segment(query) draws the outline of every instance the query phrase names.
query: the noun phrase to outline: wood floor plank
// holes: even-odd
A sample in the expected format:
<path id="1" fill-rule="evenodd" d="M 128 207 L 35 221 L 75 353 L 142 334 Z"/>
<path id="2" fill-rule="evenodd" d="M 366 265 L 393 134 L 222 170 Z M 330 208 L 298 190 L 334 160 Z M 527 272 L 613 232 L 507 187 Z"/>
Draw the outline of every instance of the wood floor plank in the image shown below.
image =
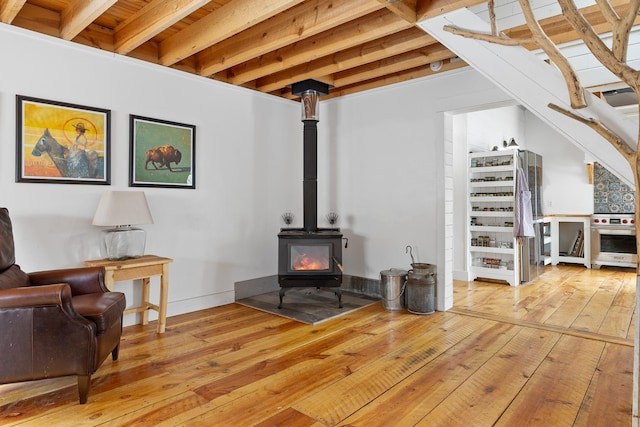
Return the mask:
<path id="1" fill-rule="evenodd" d="M 510 319 L 505 317 L 482 313 L 478 313 L 473 311 L 462 309 L 457 309 L 455 308 L 450 310 L 450 312 L 468 316 L 477 317 L 499 322 L 512 323 L 510 324 L 526 327 L 530 327 L 557 333 L 575 336 L 582 338 L 591 339 L 618 344 L 620 345 L 633 346 L 633 340 L 606 335 L 585 331 L 551 325 L 521 320 Z"/>
<path id="2" fill-rule="evenodd" d="M 253 427 L 271 427 L 275 426 L 298 427 L 324 427 L 324 424 L 318 422 L 304 414 L 291 408 L 288 408 L 284 410 L 260 423 L 257 424 Z"/>
<path id="3" fill-rule="evenodd" d="M 86 405 L 73 405 L 73 426 L 93 426 L 110 421 L 113 416 L 113 408 L 117 407 L 118 414 L 129 413 L 134 411 L 145 401 L 145 397 L 154 396 L 161 400 L 167 399 L 172 395 L 174 390 L 158 388 L 158 384 L 163 384 L 167 381 L 166 373 L 133 383 L 102 393 L 92 394 L 90 389 L 89 399 Z M 17 425 L 28 427 L 41 427 L 45 425 L 56 426 L 70 425 L 70 408 L 71 404 L 67 403 L 66 405 L 48 408 L 40 413 L 32 413 L 27 417 L 21 420 Z M 77 390 L 75 392 L 77 401 Z M 150 401 L 146 399 L 147 405 Z"/>
<path id="4" fill-rule="evenodd" d="M 554 268 L 550 271 L 554 273 L 551 277 L 548 271 L 541 277 L 548 287 L 545 289 L 533 289 L 542 299 L 549 300 L 556 300 L 556 309 L 546 317 L 537 317 L 531 316 L 527 320 L 533 320 L 555 325 L 568 327 L 572 323 L 583 308 L 597 291 L 599 283 L 594 280 L 591 274 L 592 270 L 586 269 L 581 266 L 571 266 L 573 267 Z M 536 280 L 532 287 L 538 288 L 538 283 Z"/>
<path id="5" fill-rule="evenodd" d="M 361 353 L 373 351 L 378 352 L 387 351 L 388 324 L 384 318 L 379 318 L 367 325 L 368 334 L 360 334 L 357 327 L 347 328 L 313 341 L 309 341 L 304 345 L 282 354 L 269 353 L 266 359 L 258 360 L 252 365 L 227 375 L 223 379 L 210 382 L 194 391 L 212 401 L 221 396 L 228 395 L 236 390 L 277 374 L 286 369 L 292 369 L 300 364 L 313 360 L 323 360 L 337 354 L 344 353 L 349 355 L 349 369 L 354 370 L 359 368 L 361 363 L 367 363 L 368 358 Z M 419 328 L 416 318 L 405 316 L 406 322 L 410 324 L 409 328 Z M 398 322 L 397 327 L 402 327 Z M 437 326 L 433 322 L 432 327 Z"/>
<path id="6" fill-rule="evenodd" d="M 501 315 L 506 314 L 513 317 L 520 317 L 517 315 L 518 309 L 515 304 L 519 301 L 519 288 L 517 293 L 507 293 L 503 292 L 503 288 L 509 285 L 499 284 L 490 284 L 486 283 L 482 285 L 492 290 L 492 291 L 488 298 L 483 301 L 478 302 L 474 307 L 486 313 L 497 315 Z"/>
<path id="7" fill-rule="evenodd" d="M 0 407 L 12 403 L 30 399 L 35 395 L 43 395 L 53 393 L 66 388 L 74 387 L 77 383 L 76 377 L 61 377 L 42 380 L 0 385 Z"/>
<path id="8" fill-rule="evenodd" d="M 526 328 L 522 328 L 495 356 L 488 361 L 415 426 L 432 426 L 436 425 L 459 426 L 463 427 L 475 425 L 482 426 L 491 426 L 499 419 L 503 412 L 518 394 L 560 338 L 561 334 Z"/>
<path id="9" fill-rule="evenodd" d="M 633 341 L 635 337 L 635 333 L 637 322 L 638 321 L 636 317 L 637 317 L 638 308 L 636 307 L 635 306 L 633 313 L 630 323 L 629 329 L 626 336 L 627 339 Z"/>
<path id="10" fill-rule="evenodd" d="M 468 336 L 482 329 L 487 323 L 476 318 L 472 321 L 461 319 L 450 319 L 446 318 L 440 329 L 418 337 L 402 345 L 397 346 L 393 351 L 381 354 L 373 362 L 327 387 L 319 388 L 292 405 L 293 408 L 312 417 L 328 425 L 335 425 L 381 395 L 387 390 L 402 381 L 428 363 Z"/>
<path id="11" fill-rule="evenodd" d="M 196 370 L 201 371 L 212 370 L 220 374 L 227 374 L 251 365 L 257 361 L 273 358 L 295 351 L 304 346 L 333 334 L 342 333 L 350 328 L 357 328 L 361 326 L 382 323 L 394 318 L 395 314 L 389 314 L 381 311 L 380 307 L 375 305 L 361 309 L 359 316 L 345 315 L 343 319 L 339 319 L 311 326 L 291 321 L 292 328 L 264 328 L 258 333 L 254 333 L 229 337 L 226 341 L 212 339 L 210 343 L 214 346 L 210 351 L 201 353 L 172 364 L 170 369 L 179 373 Z M 410 319 L 410 317 L 399 318 L 398 323 L 402 323 L 403 319 Z"/>
<path id="12" fill-rule="evenodd" d="M 295 324 L 306 334 L 317 332 L 316 336 L 305 341 L 298 337 L 292 340 L 291 345 L 280 348 L 280 352 L 272 351 L 264 353 L 257 351 L 249 345 L 240 347 L 234 352 L 223 352 L 217 356 L 213 354 L 209 364 L 197 364 L 179 369 L 171 368 L 166 381 L 184 387 L 181 391 L 192 391 L 204 399 L 206 403 L 182 413 L 173 411 L 174 417 L 156 425 L 176 425 L 186 421 L 190 425 L 217 423 L 228 418 L 219 413 L 218 407 L 237 398 L 238 394 L 233 391 L 241 386 L 237 379 L 254 384 L 272 374 L 277 374 L 286 368 L 285 362 L 294 367 L 299 365 L 307 359 L 322 358 L 327 349 L 338 348 L 347 342 L 352 343 L 372 339 L 376 336 L 376 332 L 388 329 L 388 313 L 380 313 L 379 309 L 370 316 L 364 316 L 363 320 L 356 322 L 349 328 L 324 327 Z M 140 409 L 129 412 L 118 420 L 124 424 L 146 418 L 147 405 Z M 162 391 L 158 391 L 152 396 L 136 396 L 131 400 L 160 400 Z M 396 323 L 398 327 L 416 320 L 415 316 L 404 315 Z M 367 334 L 354 333 L 360 323 L 369 330 Z M 152 408 L 153 412 L 158 411 L 165 413 L 172 411 L 164 408 Z M 238 416 L 248 418 L 248 411 L 241 411 Z M 269 335 L 268 340 L 272 346 L 274 341 Z M 220 389 L 216 386 L 221 383 L 225 384 Z M 174 405 L 170 400 L 165 399 L 168 404 Z M 214 403 L 208 402 L 219 397 Z M 255 404 L 251 401 L 251 409 Z M 324 334 L 320 331 L 329 332 Z"/>
<path id="13" fill-rule="evenodd" d="M 602 324 L 603 320 L 611 306 L 616 295 L 618 282 L 610 280 L 603 280 L 600 285 L 597 291 L 583 309 L 571 326 L 575 329 L 593 332 L 597 332 Z"/>
<path id="14" fill-rule="evenodd" d="M 569 296 L 566 294 L 562 294 L 558 295 L 558 292 L 555 290 L 550 292 L 544 297 L 537 298 L 533 304 L 523 306 L 524 313 L 519 316 L 514 316 L 514 318 L 543 323 L 556 311 Z"/>
<path id="15" fill-rule="evenodd" d="M 518 332 L 518 328 L 508 324 L 491 322 L 471 335 L 465 338 L 412 375 L 391 388 L 385 393 L 344 420 L 339 424 L 345 426 L 372 426 L 376 425 L 393 426 L 413 426 L 463 383 L 481 366 L 498 351 Z"/>
<path id="16" fill-rule="evenodd" d="M 459 294 L 461 298 L 455 299 L 456 295 L 454 290 L 455 307 L 467 308 L 490 314 L 510 317 L 516 319 L 542 321 L 554 311 L 557 304 L 567 297 L 567 292 L 560 287 L 570 285 L 570 281 L 575 281 L 585 268 L 561 267 L 545 267 L 545 273 L 529 283 L 513 288 L 512 292 L 504 292 L 504 284 L 478 281 L 472 282 L 454 282 L 455 287 L 461 286 Z"/>
<path id="17" fill-rule="evenodd" d="M 633 379 L 632 375 L 633 369 L 632 365 L 633 349 L 612 344 L 607 344 L 603 355 L 598 365 L 575 422 L 576 427 L 586 426 L 595 427 L 626 426 L 632 425 L 631 412 L 631 401 L 628 397 L 631 393 Z"/>
<path id="18" fill-rule="evenodd" d="M 455 305 L 459 307 L 469 308 L 483 306 L 495 293 L 498 288 L 502 288 L 504 285 L 488 282 L 486 283 L 477 281 L 467 282 L 454 280 L 454 297 Z"/>
<path id="19" fill-rule="evenodd" d="M 362 375 L 361 371 L 369 369 L 373 355 L 377 355 L 382 361 L 393 357 L 386 354 L 396 354 L 407 347 L 415 345 L 414 340 L 408 338 L 412 334 L 409 329 L 388 329 L 376 335 L 358 338 L 352 345 L 326 349 L 325 353 L 329 352 L 328 357 L 310 359 L 314 354 L 313 350 L 307 359 L 300 359 L 296 365 L 285 366 L 283 370 L 274 373 L 268 377 L 232 391 L 223 396 L 215 395 L 213 403 L 221 405 L 215 412 L 216 416 L 223 415 L 231 424 L 245 422 L 251 424 L 263 421 L 266 416 L 272 416 L 272 413 L 255 413 L 255 401 L 272 402 L 274 406 L 290 407 L 315 419 L 323 421 L 321 417 L 303 410 L 293 402 L 344 379 Z M 429 336 L 449 327 L 462 326 L 463 319 L 450 318 L 449 315 L 442 316 L 438 315 L 427 318 L 412 316 L 413 324 L 411 328 L 414 332 L 423 331 Z M 212 419 L 213 414 L 204 414 L 199 420 Z M 306 377 L 310 381 L 300 381 Z M 282 394 L 280 390 L 287 390 Z"/>
<path id="20" fill-rule="evenodd" d="M 597 332 L 601 334 L 623 337 L 626 337 L 632 320 L 635 304 L 633 296 L 635 295 L 635 278 L 631 277 L 618 277 L 619 284 L 616 295 L 609 309 L 606 314 L 600 327 Z"/>
<path id="21" fill-rule="evenodd" d="M 578 412 L 604 348 L 604 343 L 565 335 L 558 342 L 501 417 L 495 427 L 526 426 L 570 426 L 574 421 Z"/>
<path id="22" fill-rule="evenodd" d="M 96 426 L 97 427 L 103 426 L 116 427 L 151 426 L 171 425 L 172 426 L 182 425 L 189 420 L 182 415 L 187 413 L 192 409 L 201 407 L 207 404 L 206 400 L 191 391 L 175 394 L 164 400 L 156 401 L 146 406 L 144 411 L 133 411 L 125 415 Z M 134 415 L 142 413 L 137 417 Z"/>
<path id="23" fill-rule="evenodd" d="M 527 290 L 531 293 L 537 296 L 536 303 L 528 307 L 526 315 L 521 319 L 534 322 L 547 323 L 552 316 L 560 317 L 561 310 L 568 300 L 572 298 L 581 285 L 579 277 L 581 273 L 576 276 L 571 276 L 573 280 L 568 280 L 562 275 L 562 279 L 558 278 L 556 274 L 556 280 L 545 279 L 545 287 L 540 287 L 537 280 L 532 286 L 527 286 Z M 571 323 L 572 322 L 568 322 L 567 326 Z"/>
<path id="24" fill-rule="evenodd" d="M 577 280 L 571 280 L 565 284 L 567 296 L 563 299 L 562 303 L 545 321 L 546 324 L 569 328 L 573 324 L 578 316 L 589 302 L 597 290 L 597 287 L 589 286 L 589 279 L 579 279 Z"/>

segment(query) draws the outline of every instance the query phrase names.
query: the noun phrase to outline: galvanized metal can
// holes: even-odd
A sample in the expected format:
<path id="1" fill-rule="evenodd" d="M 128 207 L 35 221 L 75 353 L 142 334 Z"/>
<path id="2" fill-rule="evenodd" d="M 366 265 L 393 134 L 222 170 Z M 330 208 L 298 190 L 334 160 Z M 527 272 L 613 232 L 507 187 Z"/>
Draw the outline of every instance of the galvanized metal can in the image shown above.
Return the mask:
<path id="1" fill-rule="evenodd" d="M 405 292 L 407 277 L 407 270 L 395 269 L 391 269 L 387 270 L 381 271 L 381 285 L 382 303 L 384 308 L 390 310 L 402 310 L 405 306 Z"/>
<path id="2" fill-rule="evenodd" d="M 435 312 L 436 265 L 421 263 L 412 263 L 412 270 L 408 270 L 408 275 L 406 291 L 406 299 L 408 311 L 415 314 L 431 314 Z"/>

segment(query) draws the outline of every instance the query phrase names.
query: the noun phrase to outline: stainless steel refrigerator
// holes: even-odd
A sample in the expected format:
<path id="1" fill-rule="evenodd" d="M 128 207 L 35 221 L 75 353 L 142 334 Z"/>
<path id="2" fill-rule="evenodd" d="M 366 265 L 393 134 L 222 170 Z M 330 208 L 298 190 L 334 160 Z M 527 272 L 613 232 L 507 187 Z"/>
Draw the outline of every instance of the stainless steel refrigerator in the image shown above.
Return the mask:
<path id="1" fill-rule="evenodd" d="M 543 172 L 542 163 L 542 156 L 527 150 L 520 150 L 518 155 L 519 161 L 519 166 L 523 168 L 531 195 L 532 214 L 535 237 L 523 239 L 522 243 L 519 247 L 520 269 L 520 282 L 529 282 L 544 272 L 544 221 L 542 195 Z"/>

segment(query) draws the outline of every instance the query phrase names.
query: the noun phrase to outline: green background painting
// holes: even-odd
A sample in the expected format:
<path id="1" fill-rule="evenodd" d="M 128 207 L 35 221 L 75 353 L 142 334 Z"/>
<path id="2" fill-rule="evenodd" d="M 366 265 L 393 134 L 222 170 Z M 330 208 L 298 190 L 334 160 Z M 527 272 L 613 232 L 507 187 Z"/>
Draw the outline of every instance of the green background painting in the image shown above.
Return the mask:
<path id="1" fill-rule="evenodd" d="M 147 183 L 192 186 L 188 179 L 192 172 L 193 150 L 193 128 L 172 124 L 159 123 L 136 118 L 134 122 L 134 184 L 140 184 Z M 181 152 L 181 159 L 178 164 L 170 163 L 172 172 L 165 166 L 158 165 L 158 170 L 151 161 L 145 167 L 147 150 L 163 145 L 170 145 Z"/>

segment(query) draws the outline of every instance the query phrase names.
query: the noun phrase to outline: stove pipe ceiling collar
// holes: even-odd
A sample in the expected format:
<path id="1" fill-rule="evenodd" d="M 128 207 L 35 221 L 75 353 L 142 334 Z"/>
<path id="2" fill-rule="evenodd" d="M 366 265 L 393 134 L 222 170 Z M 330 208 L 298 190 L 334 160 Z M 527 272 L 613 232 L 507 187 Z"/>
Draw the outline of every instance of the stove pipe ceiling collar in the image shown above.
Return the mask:
<path id="1" fill-rule="evenodd" d="M 301 119 L 303 122 L 308 120 L 319 121 L 319 98 L 329 93 L 329 85 L 312 79 L 308 79 L 303 81 L 295 83 L 291 86 L 292 94 L 301 98 L 302 113 L 302 117 Z"/>

